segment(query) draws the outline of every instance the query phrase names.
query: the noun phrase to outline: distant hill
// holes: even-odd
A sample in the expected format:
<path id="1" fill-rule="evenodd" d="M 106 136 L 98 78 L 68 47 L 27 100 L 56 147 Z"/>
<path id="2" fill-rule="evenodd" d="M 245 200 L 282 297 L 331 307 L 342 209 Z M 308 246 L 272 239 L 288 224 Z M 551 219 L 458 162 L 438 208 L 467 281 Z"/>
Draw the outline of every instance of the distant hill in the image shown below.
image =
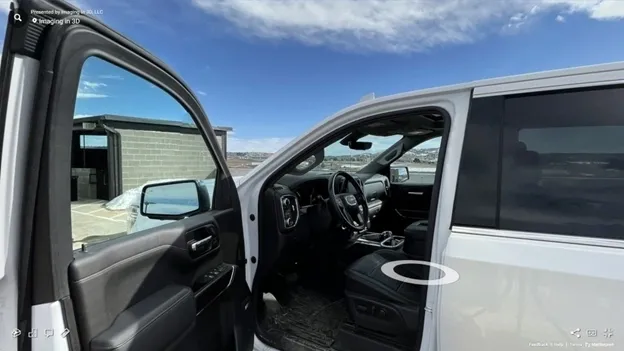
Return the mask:
<path id="1" fill-rule="evenodd" d="M 439 148 L 428 148 L 426 149 L 420 149 L 406 152 L 401 158 L 400 160 L 404 162 L 421 162 L 428 163 L 433 162 L 434 164 L 437 160 L 438 152 Z M 379 153 L 363 153 L 355 155 L 343 155 L 335 156 L 325 155 L 325 161 L 354 161 L 367 162 L 375 158 Z"/>
<path id="2" fill-rule="evenodd" d="M 428 148 L 426 149 L 421 149 L 409 151 L 402 156 L 401 160 L 409 162 L 415 162 L 412 160 L 429 161 L 437 160 L 438 148 Z M 272 153 L 260 152 L 228 152 L 227 155 L 228 159 L 233 160 L 245 160 L 254 161 L 263 160 L 272 155 Z M 333 155 L 325 155 L 325 161 L 366 161 L 371 160 L 376 157 L 379 153 L 371 153 L 366 152 L 355 155 L 341 155 L 337 156 Z"/>
<path id="3" fill-rule="evenodd" d="M 267 158 L 272 155 L 272 153 L 260 152 L 228 152 L 227 155 L 228 159 L 254 160 L 263 160 Z"/>

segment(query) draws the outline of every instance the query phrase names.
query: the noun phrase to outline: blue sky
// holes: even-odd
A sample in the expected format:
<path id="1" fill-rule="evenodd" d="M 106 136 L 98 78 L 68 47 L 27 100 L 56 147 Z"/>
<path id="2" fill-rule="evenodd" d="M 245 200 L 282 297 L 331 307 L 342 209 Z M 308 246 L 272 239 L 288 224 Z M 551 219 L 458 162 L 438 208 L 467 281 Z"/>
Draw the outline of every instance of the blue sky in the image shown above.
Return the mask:
<path id="1" fill-rule="evenodd" d="M 373 92 L 378 96 L 486 78 L 568 67 L 624 60 L 624 1 L 613 0 L 302 0 L 137 0 L 130 2 L 119 0 L 81 0 L 76 2 L 82 9 L 101 10 L 103 21 L 158 56 L 180 74 L 199 97 L 213 125 L 233 127 L 235 132 L 228 138 L 229 151 L 274 151 L 327 116 L 358 101 L 364 95 Z M 159 90 L 111 65 L 91 59 L 86 63 L 75 115 L 108 113 L 170 119 L 185 119 L 185 112 Z M 6 9 L 7 0 L 0 3 Z"/>

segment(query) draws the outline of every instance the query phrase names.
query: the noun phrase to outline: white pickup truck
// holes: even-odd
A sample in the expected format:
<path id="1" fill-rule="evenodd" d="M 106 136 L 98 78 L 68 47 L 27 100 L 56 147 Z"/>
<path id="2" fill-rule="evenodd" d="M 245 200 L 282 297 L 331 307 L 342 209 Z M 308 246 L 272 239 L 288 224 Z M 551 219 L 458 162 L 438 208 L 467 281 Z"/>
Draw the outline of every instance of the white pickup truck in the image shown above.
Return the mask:
<path id="1" fill-rule="evenodd" d="M 220 171 L 230 173 L 207 115 L 188 85 L 162 61 L 85 12 L 61 0 L 11 0 L 0 73 L 2 149 L 0 159 L 0 349 L 13 351 L 124 350 L 320 350 L 521 351 L 550 347 L 578 350 L 592 348 L 623 349 L 624 303 L 624 170 L 619 165 L 624 158 L 624 62 L 490 79 L 375 98 L 338 111 L 286 145 L 242 178 L 235 179 L 158 181 L 131 192 L 117 208 L 131 211 L 130 233 L 81 250 L 72 250 L 70 183 L 73 115 L 83 64 L 96 55 L 146 79 L 176 99 L 194 120 Z M 405 153 L 435 137 L 441 138 L 434 177 L 411 176 L 409 167 L 392 169 Z M 353 174 L 340 165 L 353 161 L 355 152 L 374 154 L 374 159 Z M 72 25 L 44 28 L 39 19 L 63 21 Z M 375 141 L 392 137 L 395 141 L 376 147 Z M 313 172 L 324 163 L 330 166 L 327 172 Z M 207 197 L 213 188 L 221 190 L 219 196 Z M 157 225 L 175 218 L 178 222 L 162 227 Z"/>

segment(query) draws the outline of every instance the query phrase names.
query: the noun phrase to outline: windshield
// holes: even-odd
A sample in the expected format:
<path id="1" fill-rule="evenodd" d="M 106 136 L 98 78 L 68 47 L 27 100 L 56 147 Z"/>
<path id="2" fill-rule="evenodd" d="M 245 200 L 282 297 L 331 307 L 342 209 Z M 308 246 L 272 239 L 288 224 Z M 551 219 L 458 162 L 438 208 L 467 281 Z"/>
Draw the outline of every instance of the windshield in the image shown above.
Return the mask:
<path id="1" fill-rule="evenodd" d="M 335 172 L 340 170 L 345 171 L 358 171 L 373 160 L 379 154 L 387 149 L 402 138 L 402 134 L 382 137 L 376 136 L 367 136 L 357 140 L 364 142 L 372 142 L 372 147 L 368 150 L 351 150 L 348 146 L 340 144 L 340 140 L 324 148 L 324 161 L 311 170 L 317 172 Z"/>

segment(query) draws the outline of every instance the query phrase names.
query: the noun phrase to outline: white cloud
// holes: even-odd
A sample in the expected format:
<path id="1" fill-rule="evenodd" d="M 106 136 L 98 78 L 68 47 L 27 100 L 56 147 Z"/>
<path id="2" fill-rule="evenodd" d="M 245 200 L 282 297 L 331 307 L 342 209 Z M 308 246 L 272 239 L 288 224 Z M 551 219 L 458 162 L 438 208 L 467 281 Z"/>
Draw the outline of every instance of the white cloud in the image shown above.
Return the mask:
<path id="1" fill-rule="evenodd" d="M 107 84 L 103 83 L 94 82 L 88 81 L 83 81 L 82 84 L 86 87 L 90 89 L 98 89 L 98 88 L 107 86 Z"/>
<path id="2" fill-rule="evenodd" d="M 233 134 L 228 132 L 227 146 L 228 152 L 275 152 L 293 140 L 293 138 L 281 138 L 277 137 L 271 138 L 249 138 L 251 139 L 229 137 Z"/>
<path id="3" fill-rule="evenodd" d="M 72 118 L 76 118 L 89 117 L 94 115 L 91 114 L 77 114 Z"/>
<path id="4" fill-rule="evenodd" d="M 199 90 L 197 91 L 199 95 L 206 96 L 207 94 L 203 91 Z"/>
<path id="5" fill-rule="evenodd" d="M 562 8 L 568 13 L 586 13 L 590 18 L 598 20 L 615 20 L 624 19 L 624 1 L 618 0 L 541 0 L 550 6 Z"/>
<path id="6" fill-rule="evenodd" d="M 121 76 L 117 75 L 99 75 L 98 77 L 102 79 L 120 80 L 121 80 L 125 79 Z"/>
<path id="7" fill-rule="evenodd" d="M 503 28 L 504 32 L 509 32 L 510 28 L 513 32 L 513 30 L 519 29 L 526 26 L 530 21 L 534 19 L 541 9 L 538 5 L 533 5 L 528 11 L 516 13 L 509 18 L 507 25 Z"/>
<path id="8" fill-rule="evenodd" d="M 310 45 L 326 45 L 349 49 L 394 52 L 422 51 L 435 46 L 471 42 L 490 32 L 496 32 L 502 27 L 517 28 L 526 24 L 527 20 L 549 11 L 587 14 L 590 18 L 603 20 L 624 18 L 624 1 L 613 0 L 435 0 L 228 0 L 193 0 L 194 4 L 208 13 L 226 18 L 246 35 L 276 39 L 294 39 Z"/>
<path id="9" fill-rule="evenodd" d="M 90 93 L 82 91 L 79 91 L 77 95 L 77 98 L 81 99 L 94 98 L 105 98 L 109 96 L 105 94 L 94 93 Z"/>
<path id="10" fill-rule="evenodd" d="M 104 83 L 95 82 L 87 81 L 81 81 L 79 85 L 78 93 L 77 94 L 77 98 L 81 99 L 94 98 L 104 98 L 108 97 L 108 95 L 100 91 L 100 88 L 108 86 Z"/>
<path id="11" fill-rule="evenodd" d="M 557 15 L 555 19 L 557 22 L 561 22 L 561 23 L 565 22 L 565 17 L 564 17 L 561 15 Z"/>
<path id="12" fill-rule="evenodd" d="M 529 15 L 524 13 L 517 13 L 510 17 L 509 22 L 507 25 L 507 28 L 519 28 L 524 25 L 529 18 Z"/>

